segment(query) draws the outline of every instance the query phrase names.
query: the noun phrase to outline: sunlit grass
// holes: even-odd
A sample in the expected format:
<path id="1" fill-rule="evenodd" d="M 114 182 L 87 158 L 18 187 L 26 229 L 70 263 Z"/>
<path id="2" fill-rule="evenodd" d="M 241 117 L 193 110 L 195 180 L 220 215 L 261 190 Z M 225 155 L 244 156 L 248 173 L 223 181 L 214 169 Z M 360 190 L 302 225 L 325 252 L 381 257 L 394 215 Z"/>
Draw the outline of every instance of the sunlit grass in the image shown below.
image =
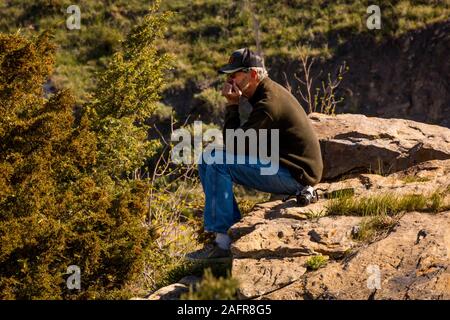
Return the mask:
<path id="1" fill-rule="evenodd" d="M 396 195 L 391 193 L 362 197 L 342 196 L 331 200 L 327 207 L 327 215 L 344 215 L 367 216 L 390 215 L 394 215 L 401 212 L 416 211 L 440 212 L 448 209 L 449 205 L 444 203 L 445 193 L 437 191 L 429 195 L 417 194 Z"/>
<path id="2" fill-rule="evenodd" d="M 397 223 L 399 217 L 394 215 L 394 217 L 383 215 L 378 215 L 376 216 L 366 217 L 359 225 L 357 228 L 357 232 L 354 233 L 353 238 L 359 241 L 370 241 L 374 239 L 378 234 L 388 231 L 394 227 Z"/>
<path id="3" fill-rule="evenodd" d="M 401 180 L 405 183 L 423 182 L 431 181 L 429 180 L 431 179 L 426 177 L 410 176 L 406 176 Z"/>
<path id="4" fill-rule="evenodd" d="M 328 215 L 348 215 L 363 216 L 364 218 L 353 233 L 353 239 L 360 241 L 371 241 L 381 234 L 388 232 L 396 225 L 403 213 L 414 211 L 436 213 L 448 210 L 450 209 L 450 203 L 446 200 L 450 191 L 448 187 L 446 190 L 437 190 L 429 194 L 415 194 L 397 195 L 390 193 L 375 195 L 364 197 L 354 197 L 348 194 L 343 194 L 330 200 L 326 210 Z"/>

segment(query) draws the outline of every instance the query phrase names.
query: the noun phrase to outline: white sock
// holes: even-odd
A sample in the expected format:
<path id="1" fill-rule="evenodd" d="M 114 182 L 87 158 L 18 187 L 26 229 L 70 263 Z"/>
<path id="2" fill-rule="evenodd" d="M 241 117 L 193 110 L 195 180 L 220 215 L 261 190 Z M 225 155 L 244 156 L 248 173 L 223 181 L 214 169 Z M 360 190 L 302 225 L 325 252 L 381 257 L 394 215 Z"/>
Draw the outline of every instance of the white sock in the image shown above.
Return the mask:
<path id="1" fill-rule="evenodd" d="M 215 241 L 221 249 L 227 250 L 230 248 L 231 240 L 231 239 L 227 234 L 223 233 L 216 233 L 216 237 Z"/>

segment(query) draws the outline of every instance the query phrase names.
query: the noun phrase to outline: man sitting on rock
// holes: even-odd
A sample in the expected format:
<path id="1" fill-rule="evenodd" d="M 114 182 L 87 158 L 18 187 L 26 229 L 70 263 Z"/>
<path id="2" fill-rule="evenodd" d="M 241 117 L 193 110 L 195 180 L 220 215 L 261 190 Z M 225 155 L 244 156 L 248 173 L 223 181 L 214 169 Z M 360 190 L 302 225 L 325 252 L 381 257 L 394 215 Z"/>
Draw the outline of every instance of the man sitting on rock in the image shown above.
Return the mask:
<path id="1" fill-rule="evenodd" d="M 198 165 L 199 174 L 205 195 L 204 220 L 204 229 L 208 232 L 214 232 L 216 236 L 214 242 L 197 251 L 188 254 L 187 259 L 196 261 L 229 259 L 231 240 L 227 233 L 228 229 L 241 219 L 241 215 L 233 191 L 233 183 L 256 189 L 266 193 L 293 195 L 303 192 L 312 192 L 312 187 L 320 181 L 323 168 L 321 153 L 318 139 L 304 110 L 294 96 L 282 86 L 269 78 L 262 59 L 246 47 L 233 52 L 227 64 L 220 68 L 219 73 L 228 74 L 227 81 L 222 90 L 222 95 L 227 99 L 225 121 L 223 134 L 226 150 L 216 150 L 208 155 L 204 153 Z M 276 144 L 278 155 L 279 165 L 276 172 L 271 174 L 262 174 L 262 169 L 267 168 L 272 164 L 261 160 L 261 141 L 250 145 L 247 141 L 242 154 L 233 149 L 229 151 L 227 138 L 235 139 L 230 134 L 238 128 L 241 135 L 253 130 L 259 132 L 275 130 L 278 134 L 278 141 L 268 141 L 266 145 Z M 243 95 L 252 106 L 252 110 L 246 122 L 241 126 L 239 110 L 239 102 Z M 206 158 L 216 156 L 218 152 L 223 153 L 218 159 L 225 159 L 216 163 L 208 162 Z M 248 151 L 256 146 L 258 150 L 257 155 Z M 230 153 L 232 161 L 228 161 Z M 271 133 L 266 136 L 272 137 Z"/>

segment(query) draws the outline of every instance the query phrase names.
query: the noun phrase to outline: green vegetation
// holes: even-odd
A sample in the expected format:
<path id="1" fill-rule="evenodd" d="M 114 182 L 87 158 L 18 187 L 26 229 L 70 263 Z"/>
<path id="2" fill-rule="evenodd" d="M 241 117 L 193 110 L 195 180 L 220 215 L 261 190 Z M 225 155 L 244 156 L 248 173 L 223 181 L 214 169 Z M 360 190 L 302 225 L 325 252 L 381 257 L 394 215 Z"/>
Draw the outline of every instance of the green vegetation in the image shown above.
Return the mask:
<path id="1" fill-rule="evenodd" d="M 189 293 L 181 295 L 181 299 L 186 300 L 235 300 L 237 295 L 238 281 L 235 279 L 231 278 L 229 272 L 226 277 L 215 277 L 213 273 L 210 268 L 206 268 L 204 272 L 201 282 L 196 285 L 195 288 L 191 287 Z"/>
<path id="2" fill-rule="evenodd" d="M 328 256 L 324 256 L 319 254 L 320 255 L 315 255 L 310 257 L 305 263 L 305 267 L 306 266 L 308 270 L 313 270 L 311 271 L 317 270 L 325 266 L 327 263 L 329 259 L 329 257 Z"/>
<path id="3" fill-rule="evenodd" d="M 19 35 L 0 35 L 0 108 L 2 116 L 0 120 L 0 240 L 2 244 L 0 251 L 0 290 L 2 299 L 28 299 L 123 298 L 129 296 L 132 284 L 139 280 L 148 261 L 160 261 L 156 232 L 147 218 L 149 184 L 143 179 L 131 179 L 129 175 L 139 169 L 144 158 L 156 152 L 156 146 L 148 142 L 145 126 L 132 126 L 151 113 L 162 86 L 162 74 L 167 67 L 166 58 L 154 50 L 154 40 L 163 35 L 161 31 L 168 17 L 164 14 L 150 14 L 136 26 L 124 42 L 121 51 L 114 56 L 113 62 L 104 73 L 92 102 L 74 114 L 75 100 L 68 91 L 63 90 L 44 98 L 43 85 L 52 72 L 55 50 L 46 32 L 31 41 Z M 69 265 L 80 266 L 82 286 L 80 290 L 69 290 L 66 286 L 66 270 Z M 143 53 L 148 61 L 143 63 Z M 133 84 L 140 86 L 132 89 Z"/>
<path id="4" fill-rule="evenodd" d="M 309 55 L 331 56 L 339 45 L 353 37 L 362 34 L 382 40 L 386 36 L 398 36 L 409 30 L 425 26 L 427 24 L 448 18 L 450 11 L 448 4 L 442 1 L 379 1 L 383 17 L 383 28 L 376 32 L 368 32 L 366 25 L 367 7 L 373 2 L 341 0 L 328 2 L 312 0 L 276 1 L 272 0 L 254 1 L 197 0 L 189 3 L 179 0 L 165 1 L 166 7 L 175 12 L 174 22 L 169 30 L 169 41 L 165 44 L 168 49 L 179 57 L 174 85 L 185 85 L 185 79 L 195 79 L 199 84 L 215 76 L 217 67 L 226 62 L 231 49 L 249 46 L 256 49 L 256 29 L 258 30 L 260 46 L 266 57 L 285 57 L 297 59 L 298 55 L 296 48 L 299 44 L 307 46 Z"/>
<path id="5" fill-rule="evenodd" d="M 359 197 L 345 196 L 336 198 L 331 200 L 327 208 L 327 214 L 332 215 L 347 215 L 366 216 L 389 215 L 394 215 L 406 211 L 428 211 L 437 212 L 446 210 L 448 208 L 448 204 L 444 204 L 445 192 L 437 191 L 429 195 L 415 194 L 408 194 L 399 196 L 394 194 L 383 194 L 364 197 Z"/>
<path id="6" fill-rule="evenodd" d="M 167 23 L 168 13 L 159 15 L 150 14 L 142 19 L 141 24 L 137 25 L 129 34 L 120 51 L 114 55 L 108 68 L 99 79 L 97 86 L 93 94 L 92 101 L 87 107 L 87 115 L 96 122 L 94 128 L 98 136 L 100 145 L 98 161 L 98 166 L 107 171 L 115 178 L 119 178 L 124 172 L 131 175 L 130 169 L 137 169 L 144 165 L 144 160 L 154 155 L 158 149 L 159 141 L 146 139 L 149 128 L 144 121 L 151 116 L 157 107 L 156 103 L 160 98 L 159 94 L 164 80 L 164 75 L 170 65 L 168 55 L 159 53 L 155 44 L 157 39 L 163 38 L 164 27 Z"/>
<path id="7" fill-rule="evenodd" d="M 176 61 L 168 87 L 182 88 L 192 81 L 204 89 L 217 79 L 216 68 L 227 61 L 231 50 L 245 46 L 256 48 L 256 32 L 258 28 L 261 49 L 267 58 L 276 57 L 298 58 L 297 45 L 303 45 L 309 55 L 331 56 L 339 45 L 358 35 L 364 35 L 382 40 L 386 36 L 398 36 L 408 31 L 447 19 L 450 13 L 450 8 L 447 1 L 433 1 L 389 0 L 379 1 L 383 17 L 383 29 L 369 33 L 366 26 L 367 8 L 371 1 L 341 0 L 326 2 L 319 0 L 291 0 L 279 1 L 269 0 L 255 1 L 197 0 L 193 1 L 169 0 L 162 3 L 162 10 L 171 10 L 175 13 L 169 24 L 165 39 L 159 42 L 162 49 L 175 55 Z M 13 0 L 0 2 L 0 31 L 14 33 L 19 29 L 25 35 L 35 34 L 46 28 L 54 33 L 59 49 L 56 54 L 56 69 L 51 78 L 56 87 L 73 89 L 77 101 L 87 101 L 96 81 L 95 72 L 104 69 L 112 55 L 120 46 L 120 42 L 136 23 L 144 16 L 152 2 L 141 0 L 129 0 L 101 1 L 83 0 L 76 2 L 81 11 L 81 30 L 68 30 L 65 25 L 68 15 L 66 8 L 73 3 L 69 0 L 42 0 L 36 1 Z"/>
<path id="8" fill-rule="evenodd" d="M 363 241 L 368 242 L 373 240 L 377 236 L 381 233 L 391 230 L 397 223 L 398 219 L 398 215 L 393 217 L 384 215 L 376 215 L 378 216 L 367 217 L 361 222 L 359 226 L 357 231 L 353 236 L 353 238 L 359 241 Z"/>
<path id="9" fill-rule="evenodd" d="M 379 32 L 366 33 L 365 18 L 368 1 L 337 0 L 326 4 L 318 0 L 275 1 L 271 0 L 235 2 L 215 0 L 149 2 L 142 0 L 83 0 L 76 2 L 81 11 L 81 30 L 66 29 L 67 7 L 73 4 L 70 0 L 10 0 L 0 2 L 0 49 L 0 234 L 0 299 L 71 299 L 126 298 L 137 292 L 152 290 L 192 273 L 201 275 L 206 266 L 191 266 L 182 261 L 183 254 L 208 237 L 199 225 L 203 200 L 194 168 L 171 163 L 167 160 L 171 145 L 163 139 L 148 140 L 148 136 L 155 133 L 149 121 L 169 121 L 177 117 L 172 107 L 159 101 L 163 92 L 189 87 L 202 88 L 196 97 L 200 118 L 213 124 L 220 116 L 224 101 L 217 88 L 217 67 L 227 61 L 230 50 L 245 46 L 255 48 L 258 41 L 266 58 L 297 58 L 299 43 L 306 54 L 330 58 L 339 45 L 356 35 L 373 36 L 379 40 L 447 18 L 450 10 L 443 1 L 402 1 L 382 2 L 388 27 Z M 406 210 L 428 210 L 436 212 L 448 207 L 441 192 L 432 195 L 357 199 L 338 196 L 327 210 L 329 214 L 390 215 Z M 222 272 L 205 269 L 203 281 L 185 297 L 189 299 L 233 299 L 236 295 L 237 282 Z M 236 195 L 242 214 L 248 213 L 256 202 L 267 200 L 269 195 L 236 188 Z M 66 270 L 70 264 L 81 268 L 82 290 L 68 290 Z M 390 224 L 374 220 L 362 226 L 361 238 L 369 238 L 371 230 L 380 230 Z M 316 103 L 316 107 L 332 113 L 337 102 L 332 94 Z M 326 263 L 326 257 L 315 256 L 306 265 L 314 270 Z"/>
<path id="10" fill-rule="evenodd" d="M 410 176 L 406 176 L 401 180 L 405 183 L 425 182 L 430 181 L 430 179 L 426 177 Z"/>

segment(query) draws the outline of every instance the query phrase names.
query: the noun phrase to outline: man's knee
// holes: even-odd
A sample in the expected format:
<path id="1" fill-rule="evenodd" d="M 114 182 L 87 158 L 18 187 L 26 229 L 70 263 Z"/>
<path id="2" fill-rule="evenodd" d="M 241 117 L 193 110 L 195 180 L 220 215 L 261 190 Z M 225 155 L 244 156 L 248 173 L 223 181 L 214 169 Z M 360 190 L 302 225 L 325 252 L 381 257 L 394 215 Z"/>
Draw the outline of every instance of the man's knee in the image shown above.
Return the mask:
<path id="1" fill-rule="evenodd" d="M 208 168 L 225 173 L 229 172 L 229 166 L 233 164 L 227 164 L 227 163 L 226 159 L 227 155 L 224 151 L 213 151 L 211 152 L 207 152 L 202 154 L 202 161 L 198 164 L 199 168 L 199 170 L 205 170 L 206 172 L 207 168 Z"/>
<path id="2" fill-rule="evenodd" d="M 202 163 L 211 164 L 223 164 L 227 162 L 227 157 L 229 157 L 225 151 L 221 149 L 217 150 L 218 149 L 215 149 L 211 150 L 207 150 L 202 153 L 201 160 Z"/>

